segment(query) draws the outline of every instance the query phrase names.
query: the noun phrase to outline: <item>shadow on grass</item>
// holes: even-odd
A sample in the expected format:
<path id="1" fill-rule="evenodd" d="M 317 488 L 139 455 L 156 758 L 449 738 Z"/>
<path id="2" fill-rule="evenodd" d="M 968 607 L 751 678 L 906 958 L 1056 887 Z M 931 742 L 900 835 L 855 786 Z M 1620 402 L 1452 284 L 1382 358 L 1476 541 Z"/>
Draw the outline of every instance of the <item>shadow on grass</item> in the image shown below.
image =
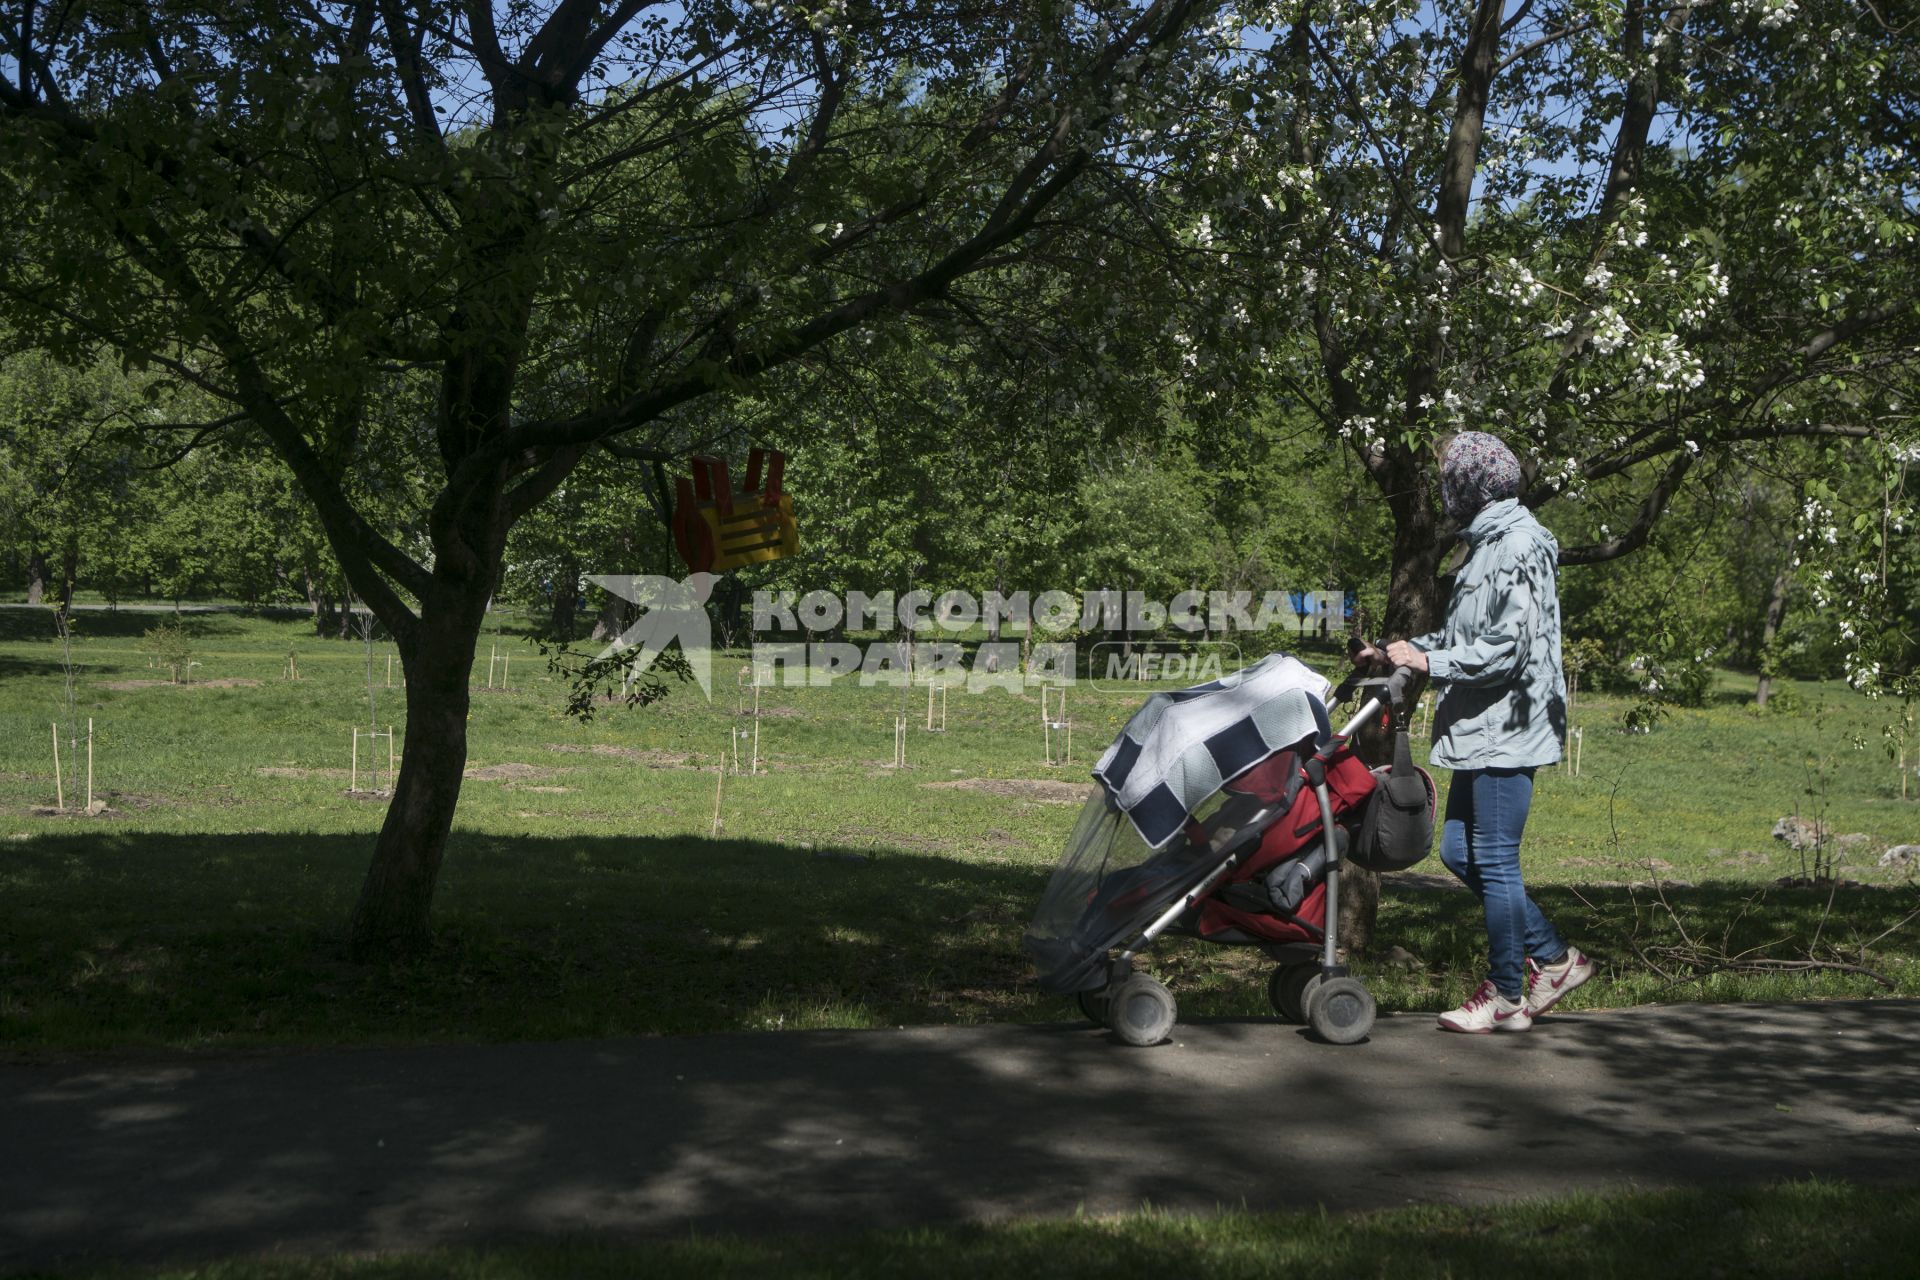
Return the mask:
<path id="1" fill-rule="evenodd" d="M 7 655 L 0 655 L 0 679 L 57 676 L 63 673 L 64 667 L 56 660 L 37 660 L 17 658 Z"/>
<path id="2" fill-rule="evenodd" d="M 660 838 L 502 838 L 456 831 L 436 898 L 434 954 L 422 962 L 386 967 L 351 966 L 344 958 L 344 928 L 371 846 L 365 836 L 45 833 L 7 846 L 0 890 L 11 902 L 0 962 L 0 1049 L 445 1039 L 533 1039 L 824 1024 L 861 1025 L 1005 1015 L 1034 992 L 1016 942 L 1047 873 L 917 854 L 858 853 L 747 841 Z"/>
<path id="3" fill-rule="evenodd" d="M 163 834 L 52 830 L 5 846 L 0 892 L 9 905 L 0 947 L 0 1052 L 124 1047 L 550 1039 L 771 1028 L 1069 1019 L 1070 1003 L 1039 991 L 1018 944 L 1049 871 L 922 852 L 867 852 L 720 838 L 499 836 L 456 830 L 436 900 L 434 952 L 424 961 L 387 967 L 354 966 L 344 960 L 344 929 L 371 847 L 365 836 Z M 1917 904 L 1912 889 L 1826 892 L 1705 884 L 1669 893 L 1673 918 L 1634 889 L 1546 886 L 1534 894 L 1565 933 L 1602 962 L 1602 975 L 1577 1003 L 1891 994 L 1859 974 L 1667 984 L 1635 955 L 1687 935 L 1731 953 L 1766 945 L 1777 956 L 1872 945 L 1865 961 L 1892 976 L 1900 994 L 1920 995 L 1920 929 L 1899 923 Z M 1465 892 L 1388 893 L 1379 922 L 1378 950 L 1400 944 L 1419 959 L 1411 972 L 1360 962 L 1384 1009 L 1429 1010 L 1455 1003 L 1480 978 L 1485 941 L 1479 905 Z M 1155 950 L 1149 962 L 1177 993 L 1183 1018 L 1264 1015 L 1267 962 L 1256 952 L 1185 941 Z"/>
<path id="4" fill-rule="evenodd" d="M 75 638 L 137 639 L 153 628 L 165 624 L 177 625 L 194 638 L 235 635 L 245 630 L 240 620 L 247 617 L 269 617 L 281 620 L 303 614 L 276 610 L 197 612 L 190 606 L 177 616 L 169 609 L 135 610 L 77 609 L 71 616 Z M 48 641 L 58 643 L 54 612 L 51 608 L 0 607 L 0 642 Z"/>

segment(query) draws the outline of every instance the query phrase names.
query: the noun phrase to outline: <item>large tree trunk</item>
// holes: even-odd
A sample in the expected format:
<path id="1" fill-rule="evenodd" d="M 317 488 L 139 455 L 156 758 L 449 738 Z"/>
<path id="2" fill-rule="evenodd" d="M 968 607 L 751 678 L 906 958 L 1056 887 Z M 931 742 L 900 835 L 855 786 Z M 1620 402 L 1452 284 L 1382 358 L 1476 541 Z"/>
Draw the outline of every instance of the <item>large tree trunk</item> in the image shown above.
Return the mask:
<path id="1" fill-rule="evenodd" d="M 1765 614 L 1760 649 L 1760 671 L 1756 691 L 1756 707 L 1765 709 L 1771 694 L 1773 646 L 1784 616 L 1791 579 L 1791 567 L 1785 567 L 1777 574 Z"/>
<path id="2" fill-rule="evenodd" d="M 626 603 L 620 597 L 608 592 L 594 624 L 590 637 L 595 642 L 608 642 L 622 634 L 628 622 Z"/>
<path id="3" fill-rule="evenodd" d="M 398 958 L 422 954 L 430 942 L 430 908 L 461 788 L 465 762 L 471 672 L 487 596 L 483 577 L 469 594 L 450 591 L 424 605 L 413 644 L 402 647 L 407 711 L 404 750 L 396 785 L 352 919 L 351 950 L 355 959 Z"/>
<path id="4" fill-rule="evenodd" d="M 36 547 L 30 553 L 28 559 L 28 587 L 26 603 L 32 606 L 40 605 L 44 597 L 49 571 L 48 563 L 44 551 Z"/>
<path id="5" fill-rule="evenodd" d="M 316 635 L 324 638 L 339 629 L 341 624 L 341 610 L 337 608 L 333 595 L 323 588 L 317 575 L 309 569 L 305 576 L 307 597 Z"/>
<path id="6" fill-rule="evenodd" d="M 561 559 L 552 583 L 552 611 L 551 626 L 554 639 L 563 642 L 570 641 L 575 637 L 579 598 L 580 567 L 576 558 L 569 555 Z"/>
<path id="7" fill-rule="evenodd" d="M 77 575 L 77 545 L 70 540 L 62 554 L 60 585 L 60 612 L 71 614 L 73 592 L 75 588 Z"/>
<path id="8" fill-rule="evenodd" d="M 420 591 L 417 618 L 397 617 L 405 608 L 385 592 L 360 591 L 371 609 L 386 605 L 405 669 L 408 716 L 400 774 L 352 920 L 351 953 L 358 961 L 423 955 L 431 942 L 430 907 L 463 780 L 471 675 L 478 639 L 503 572 L 506 535 L 511 526 L 508 464 L 502 461 L 478 478 L 457 503 L 444 494 L 428 520 L 435 565 Z M 443 373 L 440 437 L 450 459 L 459 440 L 484 439 L 507 426 L 520 340 L 524 338 L 530 302 L 523 293 L 487 310 L 486 344 L 448 362 Z M 465 313 L 453 322 L 460 330 L 480 322 Z M 450 480 L 460 470 L 449 465 Z"/>
<path id="9" fill-rule="evenodd" d="M 1408 638 L 1436 629 L 1445 610 L 1438 570 L 1446 549 L 1431 490 L 1434 478 L 1429 449 L 1390 451 L 1380 480 L 1396 522 L 1387 607 L 1381 635 L 1366 638 L 1378 642 Z M 1342 871 L 1339 930 L 1349 954 L 1363 954 L 1372 948 L 1380 894 L 1380 876 L 1349 863 Z M 1393 737 L 1375 722 L 1356 732 L 1355 753 L 1369 765 L 1383 765 L 1391 761 Z M 1417 685 L 1409 696 L 1416 701 L 1422 689 Z"/>

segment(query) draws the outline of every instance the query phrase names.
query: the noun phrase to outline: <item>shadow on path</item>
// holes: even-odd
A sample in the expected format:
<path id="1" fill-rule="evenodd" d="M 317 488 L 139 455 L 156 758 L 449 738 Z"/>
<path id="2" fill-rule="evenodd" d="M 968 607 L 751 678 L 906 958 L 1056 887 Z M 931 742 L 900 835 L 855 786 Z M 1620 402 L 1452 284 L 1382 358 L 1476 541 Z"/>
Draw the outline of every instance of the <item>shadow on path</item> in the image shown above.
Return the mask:
<path id="1" fill-rule="evenodd" d="M 1069 1025 L 730 1035 L 611 1042 L 350 1051 L 104 1066 L 0 1065 L 0 1123 L 10 1157 L 0 1164 L 0 1266 L 289 1250 L 405 1249 L 559 1231 L 636 1236 L 703 1230 L 822 1229 L 1135 1207 L 1383 1207 L 1415 1201 L 1469 1202 L 1622 1184 L 1662 1185 L 1817 1174 L 1868 1179 L 1911 1177 L 1920 1163 L 1920 1001 L 1769 1006 L 1684 1006 L 1550 1017 L 1525 1036 L 1445 1037 L 1423 1016 L 1384 1018 L 1371 1041 L 1346 1050 L 1310 1043 L 1299 1029 L 1257 1020 L 1183 1026 L 1168 1046 L 1128 1051 L 1093 1029 Z"/>

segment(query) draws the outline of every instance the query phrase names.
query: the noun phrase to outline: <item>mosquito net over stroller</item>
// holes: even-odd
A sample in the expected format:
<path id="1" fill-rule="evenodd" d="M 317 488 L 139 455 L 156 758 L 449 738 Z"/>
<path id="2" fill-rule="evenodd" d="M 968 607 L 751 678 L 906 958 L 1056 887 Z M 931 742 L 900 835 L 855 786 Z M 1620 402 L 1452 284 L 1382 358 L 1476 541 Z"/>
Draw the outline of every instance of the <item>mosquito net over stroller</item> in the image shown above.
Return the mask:
<path id="1" fill-rule="evenodd" d="M 1293 805 L 1293 788 L 1282 796 L 1267 788 L 1234 789 L 1226 784 L 1278 754 L 1326 739 L 1330 731 L 1325 706 L 1328 682 L 1291 656 L 1275 654 L 1218 681 L 1150 697 L 1092 771 L 1102 788 L 1085 804 L 1024 941 L 1046 989 L 1070 993 L 1101 985 L 1106 954 L 1147 920 L 1188 894 L 1230 853 L 1254 844 Z"/>

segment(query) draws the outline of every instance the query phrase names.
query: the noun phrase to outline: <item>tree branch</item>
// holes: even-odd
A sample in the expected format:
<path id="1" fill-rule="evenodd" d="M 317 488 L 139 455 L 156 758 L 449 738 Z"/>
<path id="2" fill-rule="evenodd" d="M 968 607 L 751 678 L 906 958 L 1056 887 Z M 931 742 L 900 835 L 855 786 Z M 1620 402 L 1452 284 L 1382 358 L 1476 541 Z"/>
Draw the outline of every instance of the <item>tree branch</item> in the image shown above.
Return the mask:
<path id="1" fill-rule="evenodd" d="M 1466 254 L 1465 233 L 1500 36 L 1504 0 L 1479 0 L 1459 62 L 1456 108 L 1445 148 L 1434 216 L 1436 248 L 1443 266 L 1442 297 L 1433 300 L 1426 325 L 1425 353 L 1409 353 L 1402 415 L 1410 425 L 1424 419 L 1445 355 L 1444 295 L 1451 292 L 1454 273 Z"/>
<path id="2" fill-rule="evenodd" d="M 1561 549 L 1557 562 L 1562 565 L 1580 565 L 1600 563 L 1630 553 L 1645 544 L 1654 526 L 1665 511 L 1674 491 L 1695 460 L 1692 452 L 1682 452 L 1675 457 L 1657 481 L 1643 503 L 1632 526 L 1621 535 L 1604 542 L 1580 547 Z"/>
<path id="3" fill-rule="evenodd" d="M 244 421 L 248 415 L 242 413 L 202 425 L 188 441 L 174 450 L 162 461 L 149 464 L 136 464 L 136 469 L 148 471 L 164 470 L 178 463 L 190 454 L 204 442 L 238 421 Z"/>
<path id="4" fill-rule="evenodd" d="M 551 101 L 573 101 L 578 95 L 578 83 L 607 45 L 638 13 L 654 4 L 657 0 L 621 0 L 604 20 L 594 24 L 603 0 L 562 0 L 524 49 L 517 68 L 545 89 Z"/>
<path id="5" fill-rule="evenodd" d="M 1589 271 L 1606 257 L 1609 239 L 1630 194 L 1640 181 L 1644 154 L 1663 88 L 1657 58 L 1647 57 L 1630 78 L 1623 91 L 1622 113 L 1589 249 Z M 1566 336 L 1547 393 L 1548 401 L 1561 404 L 1572 392 L 1573 361 L 1591 338 L 1592 306 L 1583 306 Z M 1644 7 L 1642 0 L 1627 0 L 1622 36 L 1622 51 L 1630 63 L 1644 57 Z M 1693 6 L 1685 2 L 1667 11 L 1663 24 L 1668 36 L 1678 36 Z"/>
<path id="6" fill-rule="evenodd" d="M 156 238 L 152 244 L 128 222 L 128 193 L 112 191 L 112 229 L 132 259 L 143 269 L 169 287 L 202 324 L 236 378 L 235 397 L 276 448 L 312 501 L 349 581 L 399 639 L 410 634 L 416 617 L 381 574 L 385 574 L 420 599 L 431 582 L 428 572 L 371 527 L 346 496 L 280 402 L 234 324 L 200 282 L 184 252 L 150 219 L 145 225 L 145 236 Z"/>
<path id="7" fill-rule="evenodd" d="M 397 0 L 379 0 L 382 20 L 394 58 L 395 70 L 400 80 L 416 135 L 437 149 L 444 149 L 444 139 L 432 102 L 421 52 L 421 33 L 412 28 Z"/>
<path id="8" fill-rule="evenodd" d="M 471 52 L 497 98 L 505 95 L 514 72 L 499 42 L 494 22 L 492 8 L 493 0 L 467 0 L 462 6 L 471 35 Z"/>
<path id="9" fill-rule="evenodd" d="M 630 430 L 722 385 L 758 376 L 881 314 L 906 310 L 942 295 L 952 283 L 1025 234 L 1092 161 L 1091 152 L 1071 142 L 1082 126 L 1071 107 L 1060 110 L 1044 143 L 1033 152 L 979 228 L 969 238 L 918 273 L 843 300 L 752 350 L 730 350 L 730 343 L 707 346 L 714 359 L 697 362 L 674 381 L 574 418 L 517 424 L 489 439 L 461 460 L 441 501 L 449 511 L 460 508 L 484 483 L 484 477 L 503 460 L 529 451 L 594 443 Z M 1190 22 L 1198 0 L 1158 0 L 1095 60 L 1093 82 L 1112 74 L 1124 56 L 1143 47 L 1146 52 L 1172 41 Z"/>
<path id="10" fill-rule="evenodd" d="M 313 296 L 329 323 L 335 323 L 356 306 L 353 299 L 340 293 L 332 281 L 301 266 L 289 249 L 287 237 L 317 211 L 318 205 L 305 211 L 280 235 L 272 234 L 250 211 L 212 206 L 189 186 L 179 158 L 150 142 L 110 143 L 91 122 L 58 105 L 26 102 L 0 77 L 0 117 L 34 121 L 53 127 L 56 144 L 66 159 L 77 166 L 98 167 L 85 153 L 96 146 L 115 146 L 231 235 L 245 252 L 286 283 Z M 395 335 L 386 333 L 371 344 L 375 351 L 402 360 L 433 359 L 435 352 L 411 349 Z"/>

